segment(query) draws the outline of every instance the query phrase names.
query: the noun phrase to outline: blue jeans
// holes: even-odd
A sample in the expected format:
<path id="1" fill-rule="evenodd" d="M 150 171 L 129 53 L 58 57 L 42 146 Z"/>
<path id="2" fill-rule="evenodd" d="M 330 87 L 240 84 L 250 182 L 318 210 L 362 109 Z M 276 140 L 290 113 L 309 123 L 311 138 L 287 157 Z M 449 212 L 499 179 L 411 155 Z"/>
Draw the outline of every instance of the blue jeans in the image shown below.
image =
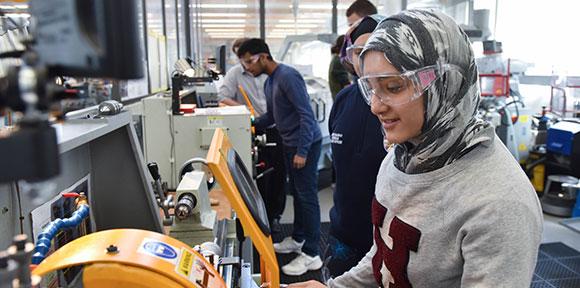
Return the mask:
<path id="1" fill-rule="evenodd" d="M 294 222 L 292 238 L 298 242 L 305 241 L 302 251 L 310 256 L 316 256 L 320 254 L 319 250 L 320 228 L 320 211 L 318 199 L 318 162 L 321 151 L 321 139 L 312 144 L 308 153 L 306 163 L 304 167 L 300 169 L 293 168 L 293 159 L 296 153 L 296 148 L 292 147 L 284 147 L 285 163 L 289 179 L 289 188 L 294 200 Z"/>

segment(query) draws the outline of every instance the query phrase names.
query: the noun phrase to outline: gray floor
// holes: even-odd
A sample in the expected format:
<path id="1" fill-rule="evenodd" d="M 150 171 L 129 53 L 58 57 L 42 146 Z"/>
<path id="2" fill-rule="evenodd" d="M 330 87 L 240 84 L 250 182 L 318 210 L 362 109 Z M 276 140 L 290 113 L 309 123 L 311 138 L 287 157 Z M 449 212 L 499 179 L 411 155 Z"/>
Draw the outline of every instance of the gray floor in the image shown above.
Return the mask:
<path id="1" fill-rule="evenodd" d="M 560 224 L 559 222 L 565 219 L 544 214 L 544 226 L 542 243 L 561 242 L 579 251 L 580 251 L 580 233 L 574 231 Z M 329 212 L 333 202 L 332 197 L 332 188 L 328 187 L 320 191 L 318 195 L 319 199 L 321 214 L 321 222 L 329 222 Z M 293 200 L 292 196 L 288 196 L 284 213 L 281 219 L 281 223 L 293 223 Z"/>
<path id="2" fill-rule="evenodd" d="M 580 251 L 580 233 L 574 231 L 566 227 L 559 223 L 562 219 L 563 220 L 568 218 L 561 218 L 548 215 L 544 213 L 544 227 L 542 243 L 561 242 L 579 251 Z"/>

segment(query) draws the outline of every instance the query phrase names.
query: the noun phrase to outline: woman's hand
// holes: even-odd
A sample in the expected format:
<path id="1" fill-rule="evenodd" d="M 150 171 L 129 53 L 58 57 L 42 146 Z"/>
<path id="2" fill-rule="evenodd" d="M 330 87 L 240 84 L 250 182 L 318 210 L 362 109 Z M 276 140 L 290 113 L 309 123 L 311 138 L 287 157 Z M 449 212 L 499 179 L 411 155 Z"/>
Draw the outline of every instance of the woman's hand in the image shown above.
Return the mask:
<path id="1" fill-rule="evenodd" d="M 290 288 L 323 288 L 327 287 L 327 286 L 319 282 L 314 280 L 310 280 L 310 281 L 298 283 L 291 284 L 286 287 Z"/>

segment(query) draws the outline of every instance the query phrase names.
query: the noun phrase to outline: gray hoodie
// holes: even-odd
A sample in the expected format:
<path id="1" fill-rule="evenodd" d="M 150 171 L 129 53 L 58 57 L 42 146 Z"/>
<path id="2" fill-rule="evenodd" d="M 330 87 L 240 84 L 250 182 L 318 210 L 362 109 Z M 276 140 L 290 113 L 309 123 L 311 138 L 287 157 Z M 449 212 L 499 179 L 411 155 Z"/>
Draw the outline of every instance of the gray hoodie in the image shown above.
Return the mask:
<path id="1" fill-rule="evenodd" d="M 535 192 L 523 171 L 499 139 L 495 140 L 479 145 L 469 153 L 451 164 L 437 170 L 419 174 L 407 174 L 400 171 L 393 163 L 394 153 L 389 153 L 382 164 L 377 178 L 376 191 L 376 201 L 373 205 L 374 243 L 372 248 L 358 265 L 338 278 L 329 281 L 328 287 L 378 287 L 380 282 L 384 287 L 410 287 L 404 282 L 416 287 L 530 287 L 542 233 L 542 212 Z"/>
<path id="2" fill-rule="evenodd" d="M 358 265 L 343 275 L 327 282 L 332 287 L 529 287 L 534 269 L 542 232 L 542 212 L 534 190 L 522 169 L 498 138 L 489 124 L 475 117 L 480 97 L 476 65 L 468 38 L 451 18 L 440 12 L 423 10 L 409 10 L 390 17 L 381 22 L 368 40 L 361 57 L 369 50 L 382 51 L 389 62 L 402 72 L 440 64 L 453 64 L 461 71 L 446 72 L 429 86 L 422 98 L 425 106 L 424 123 L 421 133 L 414 141 L 395 145 L 384 160 L 378 174 L 372 211 L 374 245 Z"/>

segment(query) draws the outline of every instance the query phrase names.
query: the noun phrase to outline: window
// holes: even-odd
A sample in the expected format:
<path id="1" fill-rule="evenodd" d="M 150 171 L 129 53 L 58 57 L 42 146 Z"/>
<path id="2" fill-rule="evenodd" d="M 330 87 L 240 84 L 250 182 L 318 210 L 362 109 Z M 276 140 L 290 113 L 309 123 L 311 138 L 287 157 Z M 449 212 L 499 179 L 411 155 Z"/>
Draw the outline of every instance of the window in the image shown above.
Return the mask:
<path id="1" fill-rule="evenodd" d="M 260 38 L 260 29 L 259 0 L 248 0 L 236 1 L 214 0 L 212 1 L 204 1 L 199 6 L 199 14 L 201 24 L 202 52 L 202 56 L 203 60 L 216 57 L 216 51 L 220 45 L 226 45 L 227 70 L 230 67 L 238 63 L 237 57 L 232 51 L 231 46 L 234 40 L 242 37 L 253 38 Z"/>
<path id="2" fill-rule="evenodd" d="M 580 24 L 580 19 L 577 14 L 580 9 L 580 1 L 556 0 L 550 1 L 548 5 L 544 2 L 518 0 L 499 1 L 497 9 L 498 14 L 497 21 L 496 35 L 495 39 L 502 42 L 505 57 L 515 58 L 535 64 L 527 70 L 527 74 L 550 75 L 554 72 L 573 75 L 580 75 L 580 63 L 577 59 L 577 52 L 580 47 L 580 38 L 573 32 Z"/>
<path id="3" fill-rule="evenodd" d="M 163 11 L 162 2 L 158 0 L 146 0 L 147 40 L 147 55 L 149 71 L 150 87 L 151 94 L 159 91 L 167 89 L 168 85 L 167 66 L 167 62 L 166 39 L 163 32 Z"/>
<path id="4" fill-rule="evenodd" d="M 169 76 L 171 75 L 175 63 L 178 59 L 178 52 L 177 29 L 177 0 L 165 0 L 165 26 L 167 46 L 167 71 Z"/>

